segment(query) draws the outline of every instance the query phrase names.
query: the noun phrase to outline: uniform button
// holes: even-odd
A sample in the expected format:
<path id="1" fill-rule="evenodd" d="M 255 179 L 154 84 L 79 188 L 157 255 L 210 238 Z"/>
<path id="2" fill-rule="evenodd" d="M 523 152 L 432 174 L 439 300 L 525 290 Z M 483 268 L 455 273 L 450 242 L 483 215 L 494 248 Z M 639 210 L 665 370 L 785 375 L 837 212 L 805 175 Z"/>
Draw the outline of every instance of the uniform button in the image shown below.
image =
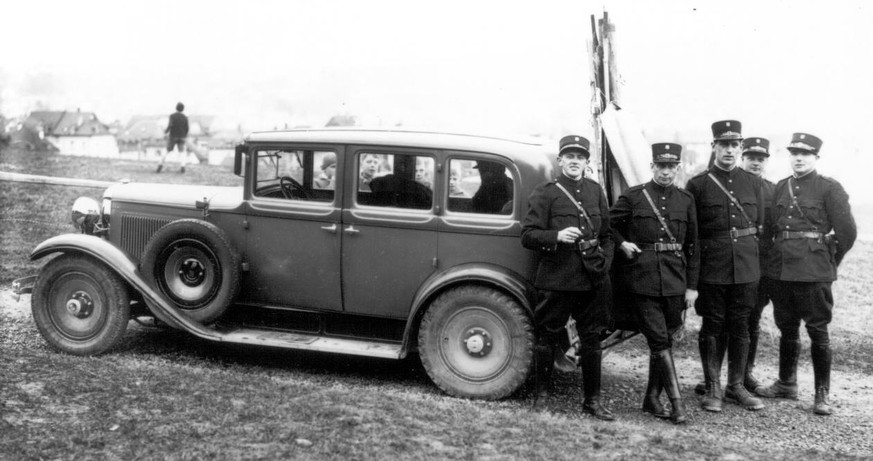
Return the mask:
<path id="1" fill-rule="evenodd" d="M 786 230 L 787 229 L 791 227 L 788 225 L 785 226 Z"/>
<path id="2" fill-rule="evenodd" d="M 735 215 L 731 215 L 732 219 L 733 218 L 737 217 Z"/>
<path id="3" fill-rule="evenodd" d="M 733 242 L 735 242 L 735 243 L 739 241 L 736 239 L 734 239 Z"/>
<path id="4" fill-rule="evenodd" d="M 728 182 L 731 183 L 732 183 L 732 180 L 729 179 Z"/>
<path id="5" fill-rule="evenodd" d="M 663 227 L 659 230 L 664 231 L 665 229 Z"/>
<path id="6" fill-rule="evenodd" d="M 731 194 L 734 194 L 734 191 L 730 191 Z"/>
<path id="7" fill-rule="evenodd" d="M 732 230 L 736 230 L 736 227 L 732 227 Z"/>
<path id="8" fill-rule="evenodd" d="M 576 190 L 577 193 L 581 193 L 581 191 L 580 190 Z"/>
<path id="9" fill-rule="evenodd" d="M 662 205 L 662 210 L 665 210 L 667 208 L 663 206 Z"/>
<path id="10" fill-rule="evenodd" d="M 666 198 L 665 197 L 661 197 L 662 200 L 666 200 Z"/>
<path id="11" fill-rule="evenodd" d="M 663 239 L 664 238 L 659 238 L 659 242 L 660 240 L 662 243 Z"/>

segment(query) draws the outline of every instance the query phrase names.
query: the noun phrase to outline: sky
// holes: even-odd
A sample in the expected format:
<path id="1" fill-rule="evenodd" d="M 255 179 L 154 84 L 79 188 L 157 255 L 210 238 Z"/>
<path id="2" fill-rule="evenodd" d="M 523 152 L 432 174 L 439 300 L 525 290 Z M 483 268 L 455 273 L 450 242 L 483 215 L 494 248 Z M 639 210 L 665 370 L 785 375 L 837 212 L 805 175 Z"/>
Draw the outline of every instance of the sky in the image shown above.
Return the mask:
<path id="1" fill-rule="evenodd" d="M 0 6 L 5 20 L 0 32 L 0 113 L 11 118 L 38 109 L 94 111 L 103 122 L 126 121 L 135 114 L 170 114 L 177 101 L 185 102 L 187 113 L 215 115 L 217 128 L 242 127 L 245 131 L 300 126 L 321 126 L 334 114 L 356 115 L 366 126 L 402 126 L 514 136 L 538 135 L 550 140 L 569 133 L 591 135 L 589 69 L 590 16 L 608 12 L 616 27 L 615 42 L 621 82 L 621 107 L 634 115 L 649 142 L 670 141 L 679 132 L 709 142 L 712 121 L 732 118 L 743 122 L 745 135 L 770 137 L 774 147 L 773 172 L 788 172 L 782 148 L 795 130 L 816 134 L 824 140 L 820 169 L 852 184 L 849 192 L 861 193 L 873 161 L 867 157 L 865 137 L 873 118 L 873 5 L 863 1 L 601 1 L 262 1 L 42 1 Z"/>

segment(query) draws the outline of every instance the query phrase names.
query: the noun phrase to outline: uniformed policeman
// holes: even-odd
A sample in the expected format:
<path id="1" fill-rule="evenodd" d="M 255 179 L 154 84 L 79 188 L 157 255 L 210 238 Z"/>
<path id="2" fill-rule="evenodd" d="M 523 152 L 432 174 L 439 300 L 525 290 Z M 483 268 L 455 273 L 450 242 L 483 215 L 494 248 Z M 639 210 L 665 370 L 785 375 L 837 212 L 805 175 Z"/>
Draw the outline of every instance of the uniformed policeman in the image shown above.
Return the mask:
<path id="1" fill-rule="evenodd" d="M 749 410 L 759 410 L 764 406 L 761 400 L 750 394 L 743 385 L 749 346 L 748 321 L 750 313 L 754 307 L 760 273 L 757 236 L 764 221 L 764 203 L 760 179 L 736 166 L 742 150 L 742 134 L 740 121 L 726 120 L 712 123 L 714 161 L 711 167 L 689 180 L 686 187 L 694 197 L 698 220 L 700 271 L 698 286 L 699 296 L 694 309 L 703 319 L 698 340 L 706 391 L 701 403 L 702 409 L 720 413 L 725 396 Z M 720 378 L 723 355 L 719 355 L 718 341 L 723 334 L 727 334 L 728 368 L 727 388 L 722 394 Z"/>
<path id="2" fill-rule="evenodd" d="M 628 297 L 636 311 L 640 329 L 647 341 L 650 351 L 648 384 L 641 410 L 660 418 L 669 418 L 676 424 L 686 422 L 687 417 L 681 396 L 672 353 L 672 335 L 683 323 L 682 315 L 687 303 L 692 305 L 697 297 L 698 259 L 694 257 L 697 244 L 697 220 L 694 199 L 690 193 L 673 185 L 680 164 L 681 146 L 673 143 L 652 144 L 653 161 L 651 165 L 653 179 L 648 183 L 630 188 L 620 197 L 611 210 L 610 217 L 615 241 L 624 256 L 616 261 L 616 286 L 630 293 Z M 667 411 L 660 401 L 661 391 L 665 389 L 673 411 Z"/>
<path id="3" fill-rule="evenodd" d="M 773 283 L 772 279 L 765 276 L 764 271 L 773 244 L 764 239 L 759 239 L 759 258 L 762 275 L 759 282 L 756 301 L 749 317 L 749 349 L 744 377 L 744 385 L 750 392 L 755 391 L 762 385 L 755 377 L 753 373 L 760 331 L 760 320 L 765 306 L 769 304 Z M 770 156 L 769 151 L 769 140 L 761 137 L 750 137 L 743 140 L 743 149 L 741 167 L 747 172 L 761 178 L 765 205 L 765 221 L 772 213 L 775 184 L 763 178 L 765 168 Z M 717 353 L 719 357 L 723 357 L 727 345 L 726 336 L 721 335 L 717 344 Z M 695 392 L 701 395 L 705 394 L 705 383 L 701 382 L 695 387 Z"/>
<path id="4" fill-rule="evenodd" d="M 589 141 L 581 136 L 566 136 L 560 140 L 558 160 L 561 172 L 556 179 L 536 186 L 529 199 L 529 209 L 524 219 L 521 240 L 526 248 L 539 252 L 540 257 L 534 283 L 537 288 L 544 291 L 544 298 L 535 311 L 535 319 L 538 344 L 536 357 L 537 393 L 535 407 L 542 408 L 548 398 L 554 357 L 561 352 L 555 347 L 571 314 L 576 322 L 580 340 L 580 366 L 582 370 L 584 398 L 583 411 L 601 420 L 613 420 L 614 416 L 600 401 L 602 351 L 599 347 L 599 334 L 606 325 L 608 318 L 601 303 L 594 302 L 599 291 L 608 289 L 608 272 L 614 248 L 609 221 L 609 210 L 604 192 L 597 183 L 583 176 L 589 157 Z"/>
<path id="5" fill-rule="evenodd" d="M 817 174 L 815 170 L 822 142 L 818 137 L 804 133 L 794 133 L 788 147 L 793 174 L 776 185 L 774 197 L 775 206 L 772 218 L 768 223 L 764 237 L 774 240 L 773 256 L 765 270 L 767 276 L 776 281 L 772 295 L 775 322 L 781 333 L 779 352 L 779 379 L 770 386 L 760 388 L 758 394 L 766 397 L 797 398 L 796 372 L 800 348 L 799 330 L 801 319 L 805 324 L 810 338 L 815 390 L 814 414 L 828 415 L 832 413 L 828 399 L 832 358 L 829 340 L 828 325 L 832 318 L 833 298 L 830 286 L 837 277 L 837 267 L 855 242 L 857 231 L 850 207 L 847 193 L 837 180 Z"/>
<path id="6" fill-rule="evenodd" d="M 774 283 L 773 279 L 767 277 L 764 271 L 769 260 L 773 245 L 771 240 L 760 238 L 759 243 L 759 265 L 761 269 L 761 277 L 759 281 L 756 300 L 749 317 L 749 348 L 744 378 L 744 385 L 748 391 L 756 391 L 762 384 L 754 377 L 754 369 L 760 333 L 760 320 L 764 309 L 770 302 Z M 772 215 L 774 203 L 773 201 L 775 184 L 763 177 L 766 166 L 770 156 L 769 151 L 769 140 L 761 137 L 750 137 L 743 140 L 742 169 L 760 178 L 762 187 L 765 211 L 765 224 Z"/>

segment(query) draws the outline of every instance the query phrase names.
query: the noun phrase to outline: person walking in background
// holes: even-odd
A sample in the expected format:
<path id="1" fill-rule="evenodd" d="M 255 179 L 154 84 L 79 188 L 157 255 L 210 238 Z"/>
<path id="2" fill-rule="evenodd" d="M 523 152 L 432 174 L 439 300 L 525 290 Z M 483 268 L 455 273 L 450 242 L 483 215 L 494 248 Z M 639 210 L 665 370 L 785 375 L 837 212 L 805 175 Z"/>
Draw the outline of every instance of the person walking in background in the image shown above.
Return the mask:
<path id="1" fill-rule="evenodd" d="M 811 341 L 811 358 L 813 367 L 815 394 L 813 412 L 819 415 L 832 415 L 829 396 L 832 355 L 829 339 L 828 325 L 832 319 L 833 301 L 832 282 L 837 279 L 837 268 L 857 238 L 857 229 L 850 207 L 848 195 L 837 180 L 817 174 L 816 166 L 823 141 L 814 135 L 795 132 L 788 147 L 793 174 L 775 186 L 773 215 L 767 223 L 764 238 L 773 242 L 772 257 L 765 269 L 765 275 L 775 281 L 772 295 L 775 322 L 781 333 L 779 348 L 779 377 L 771 386 L 759 388 L 756 392 L 763 397 L 797 399 L 796 372 L 801 344 L 799 334 L 800 322 L 804 322 Z"/>
<path id="2" fill-rule="evenodd" d="M 701 403 L 702 409 L 720 413 L 725 396 L 749 410 L 759 410 L 764 407 L 763 402 L 748 392 L 743 385 L 749 346 L 748 320 L 755 303 L 760 272 L 757 236 L 764 221 L 764 203 L 760 179 L 736 166 L 742 147 L 741 123 L 733 119 L 712 123 L 714 158 L 713 166 L 689 180 L 686 188 L 694 197 L 697 212 L 700 253 L 699 297 L 695 305 L 696 312 L 703 318 L 698 340 L 706 391 Z M 719 356 L 719 340 L 723 341 L 727 335 L 728 367 L 727 386 L 723 395 L 720 380 L 723 355 Z"/>
<path id="3" fill-rule="evenodd" d="M 165 131 L 168 140 L 165 152 L 162 155 L 156 171 L 158 173 L 162 172 L 167 155 L 176 148 L 179 153 L 181 165 L 180 172 L 185 174 L 185 166 L 186 168 L 188 154 L 186 146 L 186 140 L 189 130 L 188 118 L 183 113 L 185 105 L 181 102 L 176 103 L 176 112 L 170 115 L 168 125 Z"/>
<path id="4" fill-rule="evenodd" d="M 672 143 L 657 143 L 652 145 L 653 161 L 651 165 L 653 179 L 645 184 L 629 188 L 619 198 L 609 213 L 614 240 L 624 257 L 616 261 L 616 286 L 629 293 L 630 304 L 634 306 L 641 332 L 645 337 L 650 350 L 648 384 L 641 410 L 659 418 L 670 419 L 677 424 L 686 422 L 687 416 L 681 395 L 672 352 L 672 336 L 683 324 L 682 314 L 687 306 L 693 304 L 698 295 L 697 286 L 699 257 L 697 253 L 697 220 L 694 199 L 690 193 L 674 185 L 680 162 L 681 145 Z M 660 400 L 662 389 L 666 391 L 672 410 L 667 412 Z"/>
<path id="5" fill-rule="evenodd" d="M 528 213 L 524 216 L 521 237 L 522 245 L 541 254 L 533 285 L 544 292 L 544 300 L 535 308 L 534 317 L 537 339 L 535 362 L 537 386 L 534 408 L 539 409 L 545 407 L 549 398 L 552 373 L 555 355 L 561 353 L 558 344 L 570 316 L 575 320 L 580 340 L 580 362 L 583 378 L 583 411 L 601 420 L 614 420 L 614 416 L 600 401 L 602 351 L 599 344 L 599 334 L 606 325 L 608 316 L 595 301 L 600 290 L 608 289 L 608 274 L 614 248 L 611 233 L 608 205 L 604 192 L 597 183 L 583 176 L 589 157 L 589 141 L 581 136 L 566 136 L 560 140 L 558 161 L 561 171 L 557 178 L 537 186 L 530 196 Z M 480 175 L 487 162 L 479 162 Z M 498 175 L 503 175 L 502 165 Z"/>

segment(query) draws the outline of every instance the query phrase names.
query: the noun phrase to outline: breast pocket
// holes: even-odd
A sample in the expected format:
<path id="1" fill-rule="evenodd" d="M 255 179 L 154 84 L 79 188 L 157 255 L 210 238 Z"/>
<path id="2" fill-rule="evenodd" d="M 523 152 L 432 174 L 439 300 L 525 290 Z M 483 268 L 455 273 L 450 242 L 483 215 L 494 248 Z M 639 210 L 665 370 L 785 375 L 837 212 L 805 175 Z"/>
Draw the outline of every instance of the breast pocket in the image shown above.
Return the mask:
<path id="1" fill-rule="evenodd" d="M 670 211 L 668 214 L 671 228 L 671 232 L 673 232 L 675 238 L 681 241 L 684 237 L 687 228 L 688 220 L 688 215 L 686 210 L 677 210 L 675 211 Z"/>
<path id="2" fill-rule="evenodd" d="M 743 208 L 748 218 L 751 222 L 748 222 L 749 226 L 754 226 L 757 224 L 764 224 L 762 223 L 757 223 L 756 221 L 758 217 L 758 204 L 755 198 L 741 198 L 738 200 Z"/>
<path id="3" fill-rule="evenodd" d="M 711 222 L 720 219 L 724 216 L 724 201 L 720 200 L 714 200 L 711 199 L 707 200 L 701 200 L 698 205 L 699 214 L 698 218 L 700 222 Z"/>
<path id="4" fill-rule="evenodd" d="M 798 202 L 806 218 L 819 229 L 822 230 L 827 219 L 827 215 L 823 200 L 816 200 L 806 199 L 804 200 L 798 199 Z"/>
<path id="5" fill-rule="evenodd" d="M 579 220 L 577 208 L 565 200 L 555 202 L 551 211 L 551 227 L 560 230 L 569 227 L 579 227 Z"/>

